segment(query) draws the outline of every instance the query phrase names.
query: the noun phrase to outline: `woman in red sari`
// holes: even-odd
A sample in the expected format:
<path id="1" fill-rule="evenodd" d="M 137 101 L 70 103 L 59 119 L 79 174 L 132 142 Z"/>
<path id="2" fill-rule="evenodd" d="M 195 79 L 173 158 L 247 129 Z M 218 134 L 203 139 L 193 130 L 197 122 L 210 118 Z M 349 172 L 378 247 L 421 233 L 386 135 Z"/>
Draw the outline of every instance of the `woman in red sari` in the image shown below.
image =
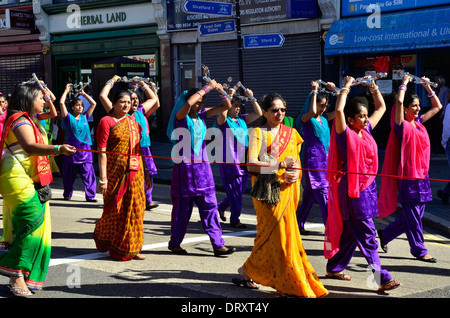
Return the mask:
<path id="1" fill-rule="evenodd" d="M 94 234 L 94 239 L 98 250 L 103 251 L 109 250 L 110 257 L 117 260 L 146 259 L 140 254 L 143 244 L 143 219 L 145 211 L 144 172 L 142 161 L 140 157 L 140 134 L 139 125 L 133 116 L 126 116 L 131 106 L 131 97 L 128 91 L 119 91 L 112 99 L 113 109 L 111 113 L 100 120 L 97 131 L 98 150 L 103 151 L 99 156 L 99 170 L 100 178 L 98 190 L 104 196 L 104 208 L 102 216 L 96 223 Z"/>

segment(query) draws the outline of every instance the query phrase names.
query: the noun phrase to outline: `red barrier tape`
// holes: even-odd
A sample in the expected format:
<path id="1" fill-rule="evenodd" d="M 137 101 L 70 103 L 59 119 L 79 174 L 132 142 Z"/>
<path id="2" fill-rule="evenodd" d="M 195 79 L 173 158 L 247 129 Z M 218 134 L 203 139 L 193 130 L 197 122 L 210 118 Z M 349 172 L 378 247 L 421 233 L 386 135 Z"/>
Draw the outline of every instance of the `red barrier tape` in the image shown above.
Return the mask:
<path id="1" fill-rule="evenodd" d="M 364 173 L 351 172 L 337 171 L 316 169 L 300 168 L 291 168 L 293 169 L 305 171 L 328 172 L 333 173 L 337 175 L 342 174 L 340 175 L 347 174 L 354 174 L 369 175 L 379 177 L 386 177 L 399 179 L 404 180 L 424 180 L 442 182 L 450 182 L 450 180 L 443 179 L 429 178 L 421 178 L 405 177 L 393 175 L 378 174 Z M 236 165 L 236 163 L 232 163 L 212 161 L 197 159 L 175 158 L 170 157 L 158 156 L 154 156 L 138 154 L 138 156 L 170 160 L 184 161 L 187 160 L 197 162 L 201 162 L 221 164 L 229 164 Z M 97 150 L 75 149 L 77 151 L 82 151 L 96 153 L 116 154 L 117 155 L 129 156 L 129 154 L 122 153 L 118 152 L 104 151 Z M 260 165 L 244 163 L 238 165 L 260 167 Z"/>

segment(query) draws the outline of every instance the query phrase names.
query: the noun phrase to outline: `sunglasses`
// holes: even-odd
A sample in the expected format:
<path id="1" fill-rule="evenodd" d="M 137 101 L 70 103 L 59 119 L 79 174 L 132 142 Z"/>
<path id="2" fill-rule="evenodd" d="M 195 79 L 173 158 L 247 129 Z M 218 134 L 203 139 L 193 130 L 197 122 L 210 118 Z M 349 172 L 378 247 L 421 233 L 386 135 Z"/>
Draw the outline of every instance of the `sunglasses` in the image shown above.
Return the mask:
<path id="1" fill-rule="evenodd" d="M 279 109 L 274 109 L 270 110 L 273 111 L 271 112 L 275 114 L 279 112 L 280 110 L 283 114 L 284 113 L 286 112 L 286 108 L 277 108 Z"/>

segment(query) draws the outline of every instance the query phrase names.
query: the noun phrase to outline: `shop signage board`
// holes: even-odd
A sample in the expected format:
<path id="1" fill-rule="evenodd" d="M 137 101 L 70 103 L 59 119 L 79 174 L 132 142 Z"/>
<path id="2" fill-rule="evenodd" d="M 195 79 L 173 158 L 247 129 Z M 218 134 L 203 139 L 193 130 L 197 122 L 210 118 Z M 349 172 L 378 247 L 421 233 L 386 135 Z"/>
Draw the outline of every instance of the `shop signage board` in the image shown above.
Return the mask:
<path id="1" fill-rule="evenodd" d="M 276 33 L 272 34 L 249 35 L 245 35 L 243 38 L 244 45 L 244 49 L 259 48 L 281 47 L 284 43 L 285 39 L 283 35 L 279 33 Z"/>
<path id="2" fill-rule="evenodd" d="M 236 32 L 235 20 L 233 18 L 232 20 L 228 20 L 209 22 L 200 24 L 198 28 L 198 31 L 200 35 L 214 35 L 221 34 L 232 33 Z"/>
<path id="3" fill-rule="evenodd" d="M 215 2 L 207 1 L 203 1 L 185 0 L 183 4 L 183 8 L 184 12 L 188 13 L 201 14 L 214 14 L 224 16 L 232 16 L 233 12 L 232 13 L 233 4 L 229 3 Z"/>
<path id="4" fill-rule="evenodd" d="M 35 29 L 35 20 L 34 15 L 32 11 L 26 11 L 6 9 L 5 12 L 5 29 L 12 29 L 31 30 Z"/>

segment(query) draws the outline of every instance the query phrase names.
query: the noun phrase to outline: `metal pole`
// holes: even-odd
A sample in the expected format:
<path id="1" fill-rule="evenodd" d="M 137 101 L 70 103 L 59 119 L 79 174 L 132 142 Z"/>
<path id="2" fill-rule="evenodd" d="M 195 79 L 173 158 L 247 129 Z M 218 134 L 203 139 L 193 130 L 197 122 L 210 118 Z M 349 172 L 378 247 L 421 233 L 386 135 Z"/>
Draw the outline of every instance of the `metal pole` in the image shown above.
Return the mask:
<path id="1" fill-rule="evenodd" d="M 243 73 L 243 66 L 242 49 L 243 51 L 242 44 L 241 32 L 240 11 L 240 0 L 235 0 L 236 18 L 236 27 L 237 35 L 238 55 L 239 75 L 239 80 L 240 82 L 244 82 Z"/>

